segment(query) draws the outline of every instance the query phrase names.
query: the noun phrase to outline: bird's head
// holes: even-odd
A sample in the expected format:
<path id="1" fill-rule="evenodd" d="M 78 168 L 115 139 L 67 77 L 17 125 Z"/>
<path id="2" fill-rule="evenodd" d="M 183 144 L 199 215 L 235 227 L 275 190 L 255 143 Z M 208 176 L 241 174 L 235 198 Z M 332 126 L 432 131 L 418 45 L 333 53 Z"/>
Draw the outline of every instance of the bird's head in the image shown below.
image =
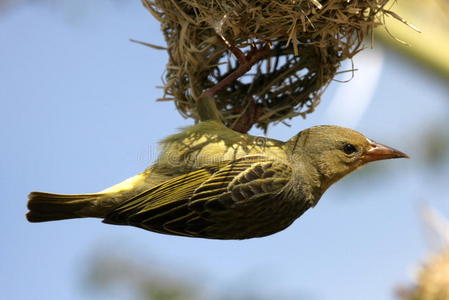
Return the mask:
<path id="1" fill-rule="evenodd" d="M 367 163 L 373 161 L 396 158 L 407 158 L 407 155 L 397 150 L 378 143 L 371 140 L 360 133 L 350 129 L 337 126 L 316 126 L 300 132 L 298 135 L 289 140 L 287 144 L 291 150 L 292 158 L 304 160 L 310 165 L 316 169 L 324 181 L 326 188 L 330 185 L 346 175 Z"/>

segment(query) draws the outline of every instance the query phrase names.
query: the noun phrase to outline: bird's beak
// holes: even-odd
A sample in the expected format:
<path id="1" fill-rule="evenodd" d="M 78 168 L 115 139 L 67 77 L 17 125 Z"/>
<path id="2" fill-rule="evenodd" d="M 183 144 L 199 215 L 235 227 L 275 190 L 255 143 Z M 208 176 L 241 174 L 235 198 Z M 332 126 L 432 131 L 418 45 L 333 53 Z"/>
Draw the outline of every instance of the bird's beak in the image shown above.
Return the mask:
<path id="1" fill-rule="evenodd" d="M 410 157 L 406 154 L 393 148 L 384 145 L 371 141 L 370 142 L 370 148 L 362 157 L 362 159 L 365 163 L 373 161 L 389 159 L 398 158 L 408 158 Z"/>

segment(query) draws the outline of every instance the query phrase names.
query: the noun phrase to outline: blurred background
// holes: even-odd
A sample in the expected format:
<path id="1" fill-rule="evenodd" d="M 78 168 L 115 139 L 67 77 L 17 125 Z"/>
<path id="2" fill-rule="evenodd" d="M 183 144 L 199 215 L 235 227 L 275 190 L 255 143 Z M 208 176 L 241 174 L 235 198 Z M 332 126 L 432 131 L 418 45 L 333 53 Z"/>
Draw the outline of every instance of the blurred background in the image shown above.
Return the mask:
<path id="1" fill-rule="evenodd" d="M 423 206 L 429 206 L 449 217 L 449 59 L 449 21 L 447 1 L 403 1 L 397 5 L 397 12 L 424 32 L 419 34 L 397 21 L 388 23 L 389 35 L 383 28 L 376 33 L 375 47 L 362 52 L 354 58 L 355 76 L 349 83 L 332 82 L 316 111 L 304 119 L 298 118 L 270 128 L 269 137 L 285 140 L 305 128 L 319 124 L 334 124 L 355 128 L 375 140 L 409 153 L 412 159 L 378 162 L 352 174 L 330 189 L 315 208 L 309 211 L 285 231 L 265 238 L 237 241 L 221 241 L 165 236 L 130 227 L 104 225 L 97 219 L 82 219 L 30 225 L 25 219 L 27 194 L 34 190 L 62 193 L 86 193 L 100 190 L 144 170 L 157 156 L 157 141 L 193 121 L 181 118 L 171 102 L 154 102 L 163 94 L 159 87 L 167 59 L 165 51 L 157 51 L 129 41 L 133 39 L 164 46 L 164 42 L 158 24 L 138 1 L 89 0 L 0 0 L 0 187 L 2 192 L 0 266 L 2 299 L 145 299 L 158 300 L 199 299 L 282 299 L 363 299 L 367 300 L 396 299 L 398 286 L 411 286 L 416 279 L 417 269 L 429 254 L 439 249 L 422 217 Z M 350 72 L 340 74 L 338 81 L 350 80 Z M 348 70 L 352 67 L 349 61 L 341 70 Z M 394 37 L 411 45 L 406 46 Z M 263 134 L 253 129 L 252 134 Z"/>

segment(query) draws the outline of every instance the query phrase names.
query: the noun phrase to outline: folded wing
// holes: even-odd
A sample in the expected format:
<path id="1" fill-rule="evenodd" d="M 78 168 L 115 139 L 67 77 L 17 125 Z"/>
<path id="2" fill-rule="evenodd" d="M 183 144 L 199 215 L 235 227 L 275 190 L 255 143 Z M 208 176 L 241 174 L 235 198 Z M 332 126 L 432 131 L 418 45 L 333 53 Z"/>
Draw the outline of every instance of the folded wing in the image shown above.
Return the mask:
<path id="1" fill-rule="evenodd" d="M 104 222 L 108 223 L 132 225 L 152 231 L 168 234 L 210 238 L 242 238 L 251 237 L 248 231 L 255 230 L 251 226 L 271 221 L 269 210 L 277 207 L 278 196 L 291 176 L 291 169 L 286 165 L 266 157 L 258 156 L 246 156 L 218 167 L 210 166 L 169 180 L 131 199 L 118 207 L 105 218 Z"/>

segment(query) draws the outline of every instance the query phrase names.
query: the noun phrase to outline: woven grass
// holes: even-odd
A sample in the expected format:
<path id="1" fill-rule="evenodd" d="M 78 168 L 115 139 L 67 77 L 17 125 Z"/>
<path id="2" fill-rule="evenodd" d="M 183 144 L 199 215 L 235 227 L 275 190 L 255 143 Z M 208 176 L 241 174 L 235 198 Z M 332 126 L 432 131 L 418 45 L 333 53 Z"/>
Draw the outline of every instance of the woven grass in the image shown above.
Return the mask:
<path id="1" fill-rule="evenodd" d="M 371 34 L 374 27 L 381 24 L 384 16 L 391 14 L 386 7 L 388 0 L 219 0 L 143 0 L 144 6 L 161 22 L 161 28 L 166 39 L 169 56 L 165 77 L 164 87 L 165 95 L 159 100 L 174 100 L 177 108 L 183 116 L 199 119 L 196 105 L 198 97 L 205 91 L 215 86 L 238 68 L 239 63 L 228 50 L 230 46 L 240 50 L 249 57 L 257 52 L 256 48 L 265 50 L 264 55 L 256 62 L 245 76 L 233 81 L 225 87 L 213 94 L 218 109 L 226 125 L 232 128 L 240 128 L 240 131 L 247 131 L 252 126 L 242 125 L 242 120 L 266 130 L 270 123 L 277 122 L 300 115 L 304 117 L 318 105 L 323 91 L 336 74 L 342 61 L 352 57 L 363 48 L 362 42 L 367 35 Z"/>

